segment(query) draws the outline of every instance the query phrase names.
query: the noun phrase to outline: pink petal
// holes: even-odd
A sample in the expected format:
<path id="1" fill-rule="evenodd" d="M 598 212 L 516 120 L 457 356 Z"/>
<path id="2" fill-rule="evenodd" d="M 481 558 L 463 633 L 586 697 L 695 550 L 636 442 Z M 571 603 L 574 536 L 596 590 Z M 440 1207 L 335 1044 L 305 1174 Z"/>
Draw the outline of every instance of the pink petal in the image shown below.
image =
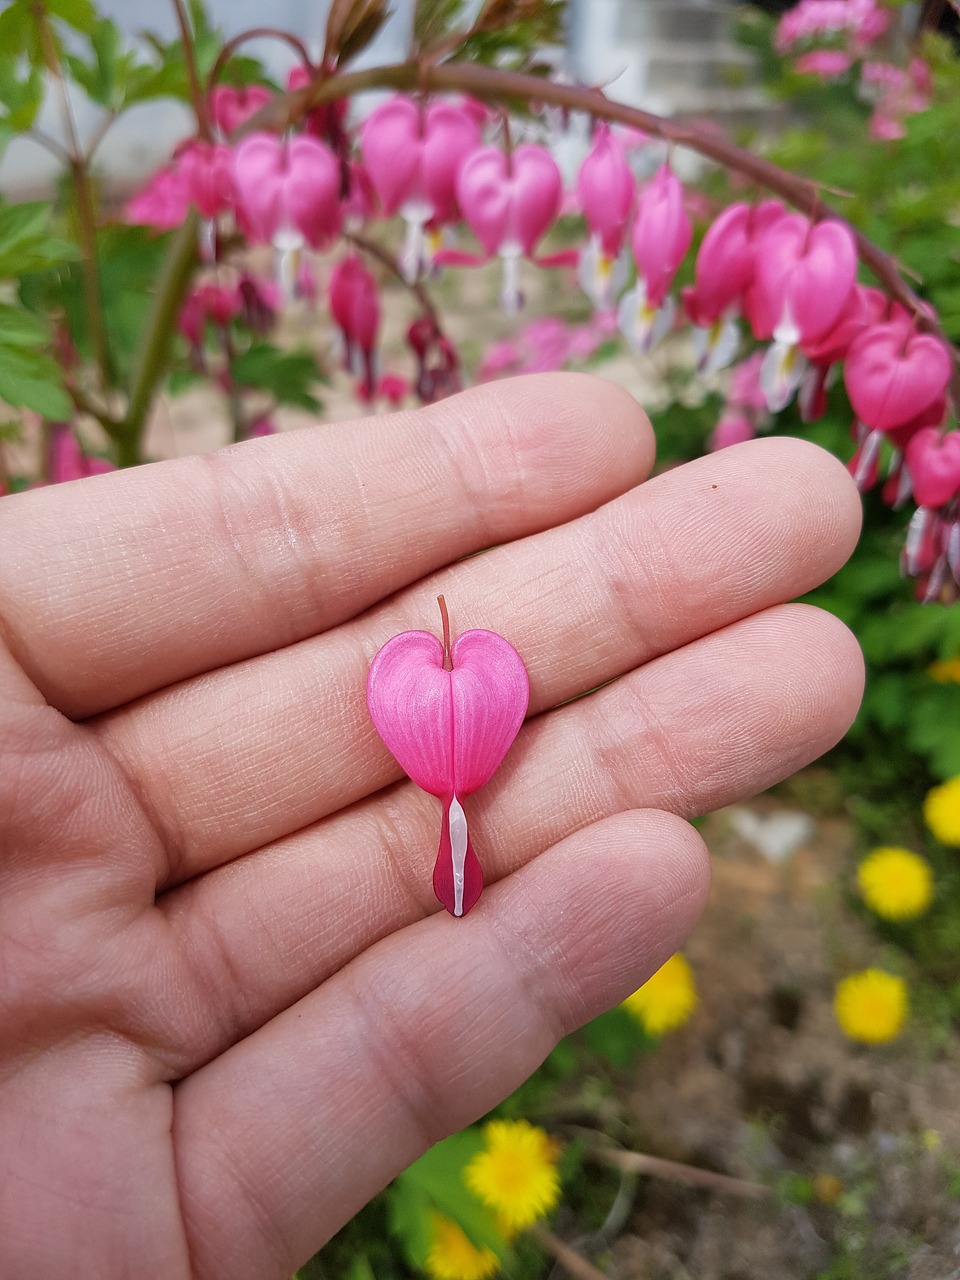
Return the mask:
<path id="1" fill-rule="evenodd" d="M 851 345 L 845 362 L 844 377 L 851 403 L 859 419 L 872 427 L 882 430 L 897 428 L 939 402 L 949 381 L 951 369 L 950 355 L 942 341 L 931 334 L 905 332 L 902 326 L 895 321 L 866 327 Z"/>
<path id="2" fill-rule="evenodd" d="M 393 638 L 378 653 L 370 669 L 367 688 L 368 707 L 378 733 L 406 773 L 423 789 L 440 797 L 465 796 L 483 786 L 498 767 L 521 726 L 528 706 L 529 682 L 521 658 L 505 639 L 489 631 L 476 630 L 463 633 L 452 647 L 453 671 L 443 671 L 443 644 L 432 634 L 420 631 L 407 632 Z"/>

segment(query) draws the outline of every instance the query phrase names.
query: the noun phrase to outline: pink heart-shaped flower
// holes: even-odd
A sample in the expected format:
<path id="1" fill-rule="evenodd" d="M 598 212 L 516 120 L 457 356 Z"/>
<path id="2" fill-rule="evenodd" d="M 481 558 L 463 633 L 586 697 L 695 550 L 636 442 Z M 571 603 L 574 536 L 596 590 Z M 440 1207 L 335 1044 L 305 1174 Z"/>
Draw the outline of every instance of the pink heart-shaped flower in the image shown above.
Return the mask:
<path id="1" fill-rule="evenodd" d="M 341 213 L 339 201 L 341 176 L 339 163 L 331 150 L 313 137 L 301 135 L 284 142 L 272 134 L 254 133 L 244 139 L 234 153 L 233 170 L 238 217 L 250 238 L 266 242 L 276 242 L 279 236 L 292 233 L 314 247 L 323 247 L 339 229 Z"/>
<path id="2" fill-rule="evenodd" d="M 389 751 L 418 786 L 443 800 L 443 825 L 433 883 L 439 899 L 451 914 L 460 916 L 470 909 L 482 890 L 482 872 L 471 846 L 461 800 L 488 782 L 514 740 L 526 714 L 530 684 L 521 658 L 505 639 L 487 630 L 472 630 L 462 634 L 449 650 L 433 634 L 417 630 L 393 637 L 376 655 L 367 680 L 367 703 L 373 723 Z M 443 661 L 449 651 L 449 670 Z"/>
<path id="3" fill-rule="evenodd" d="M 954 430 L 942 435 L 936 427 L 927 427 L 917 432 L 906 447 L 906 461 L 912 479 L 914 496 L 919 506 L 933 509 L 945 506 L 960 490 L 960 431 Z"/>
<path id="4" fill-rule="evenodd" d="M 472 153 L 461 168 L 457 181 L 457 197 L 463 215 L 487 254 L 491 256 L 501 251 L 530 254 L 558 215 L 562 199 L 562 179 L 557 165 L 547 150 L 539 146 L 526 144 L 518 147 L 508 156 L 493 146 L 480 147 Z"/>
<path id="5" fill-rule="evenodd" d="M 692 226 L 686 211 L 684 190 L 669 164 L 664 163 L 641 191 L 637 204 L 632 239 L 632 245 L 639 278 L 645 285 L 645 302 L 650 308 L 658 309 L 664 301 L 674 276 L 689 247 L 692 237 Z"/>
<path id="6" fill-rule="evenodd" d="M 813 341 L 833 328 L 841 316 L 855 282 L 857 259 L 855 243 L 848 228 L 835 220 L 826 220 L 812 226 L 803 215 L 789 214 L 780 218 L 761 235 L 757 243 L 751 317 L 756 337 L 767 339 L 782 325 L 797 331 L 794 340 Z"/>
<path id="7" fill-rule="evenodd" d="M 599 241 L 605 255 L 614 259 L 620 251 L 635 191 L 635 181 L 619 139 L 605 122 L 597 126 L 592 149 L 582 163 L 577 179 L 576 190 L 581 209 L 590 231 Z"/>
<path id="8" fill-rule="evenodd" d="M 374 110 L 363 125 L 361 144 L 364 163 L 386 213 L 391 216 L 406 203 L 427 203 L 431 209 L 429 218 L 448 222 L 457 216 L 455 188 L 457 175 L 466 158 L 480 142 L 480 128 L 469 110 L 451 103 L 434 103 L 423 109 L 409 98 L 397 97 Z"/>
<path id="9" fill-rule="evenodd" d="M 862 332 L 852 343 L 846 357 L 844 379 L 851 403 L 860 421 L 875 429 L 890 430 L 914 419 L 942 397 L 950 378 L 951 358 L 943 342 L 932 334 L 905 331 L 902 323 L 895 321 L 874 325 Z"/>

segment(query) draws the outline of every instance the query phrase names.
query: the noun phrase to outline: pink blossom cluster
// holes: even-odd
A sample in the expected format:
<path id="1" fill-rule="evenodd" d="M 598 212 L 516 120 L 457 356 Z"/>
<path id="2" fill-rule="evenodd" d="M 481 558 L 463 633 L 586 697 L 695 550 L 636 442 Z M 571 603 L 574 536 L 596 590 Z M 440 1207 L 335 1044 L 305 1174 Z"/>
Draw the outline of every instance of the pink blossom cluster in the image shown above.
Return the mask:
<path id="1" fill-rule="evenodd" d="M 921 58 L 912 58 L 907 68 L 880 61 L 865 61 L 861 68 L 861 84 L 865 92 L 876 99 L 869 127 L 872 138 L 881 141 L 897 140 L 905 135 L 905 117 L 926 110 L 931 104 L 933 84 L 929 65 Z"/>
<path id="2" fill-rule="evenodd" d="M 603 344 L 617 334 L 616 317 L 610 312 L 597 312 L 589 321 L 576 325 L 556 316 L 544 316 L 525 325 L 514 338 L 499 340 L 488 346 L 478 370 L 478 379 L 483 380 L 514 374 L 551 372 L 589 361 Z"/>
<path id="3" fill-rule="evenodd" d="M 776 48 L 782 55 L 794 51 L 797 45 L 809 44 L 826 39 L 836 42 L 853 57 L 858 57 L 886 32 L 890 21 L 890 14 L 873 0 L 801 0 L 798 4 L 783 14 L 778 24 L 776 35 Z"/>
<path id="4" fill-rule="evenodd" d="M 459 354 L 430 306 L 410 325 L 405 338 L 416 368 L 411 382 L 380 369 L 381 300 L 375 258 L 390 259 L 366 234 L 374 219 L 400 217 L 407 231 L 393 270 L 417 293 L 423 279 L 445 266 L 502 261 L 502 306 L 511 313 L 522 303 L 521 263 L 574 268 L 594 308 L 593 320 L 575 326 L 547 316 L 488 349 L 479 376 L 550 370 L 589 359 L 617 329 L 636 353 L 648 352 L 682 317 L 690 324 L 700 372 L 712 375 L 744 354 L 745 336 L 762 346 L 737 369 L 711 448 L 748 438 L 797 396 L 803 419 L 822 415 L 839 368 L 856 416 L 853 473 L 864 488 L 885 477 L 884 495 L 893 503 L 914 499 L 928 512 L 923 537 L 904 560 L 932 591 L 950 567 L 960 471 L 954 464 L 956 431 L 942 435 L 952 358 L 942 340 L 923 330 L 926 322 L 857 281 L 858 255 L 853 232 L 834 217 L 813 221 L 773 200 L 732 203 L 710 221 L 696 251 L 692 282 L 674 299 L 675 278 L 690 249 L 699 208 L 668 161 L 638 183 L 623 136 L 599 123 L 568 196 L 551 150 L 533 141 L 511 146 L 499 120 L 470 100 L 396 96 L 378 106 L 357 129 L 349 129 L 342 103 L 309 112 L 303 130 L 282 137 L 256 129 L 233 142 L 229 133 L 264 104 L 266 90 L 221 89 L 210 104 L 217 140 L 189 142 L 128 206 L 128 217 L 166 228 L 196 208 L 207 262 L 181 316 L 180 328 L 200 366 L 211 329 L 229 344 L 236 329 L 265 333 L 287 299 L 324 295 L 361 400 L 397 403 L 411 390 L 423 401 L 436 400 L 463 385 Z M 854 0 L 803 0 L 784 29 L 791 41 L 836 28 L 861 42 L 878 28 L 875 6 Z M 225 247 L 238 235 L 248 243 L 273 245 L 279 280 L 270 283 L 230 265 Z M 582 247 L 544 255 L 542 241 L 571 201 L 587 227 Z M 884 64 L 867 63 L 867 80 L 902 103 L 923 90 L 919 69 L 903 80 Z M 333 254 L 322 292 L 312 262 L 316 251 Z M 928 530 L 947 528 L 930 563 Z M 464 228 L 479 248 L 463 246 Z"/>

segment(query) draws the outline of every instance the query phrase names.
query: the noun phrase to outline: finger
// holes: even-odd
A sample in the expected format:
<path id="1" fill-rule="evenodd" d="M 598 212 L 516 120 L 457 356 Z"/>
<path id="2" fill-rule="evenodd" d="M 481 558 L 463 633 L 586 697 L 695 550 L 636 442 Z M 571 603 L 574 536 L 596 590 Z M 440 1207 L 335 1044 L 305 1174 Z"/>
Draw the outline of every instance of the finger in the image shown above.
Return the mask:
<path id="1" fill-rule="evenodd" d="M 283 646 L 328 628 L 452 559 L 589 511 L 645 476 L 653 458 L 653 440 L 646 417 L 627 392 L 585 375 L 554 374 L 488 384 L 425 410 L 284 434 L 226 450 L 12 497 L 0 507 L 0 607 L 12 649 L 50 702 L 77 719 L 192 675 Z"/>
<path id="2" fill-rule="evenodd" d="M 787 776 L 836 744 L 856 714 L 863 682 L 862 658 L 854 637 L 830 614 L 790 604 L 762 613 L 669 654 L 597 692 L 528 723 L 493 783 L 466 802 L 472 837 L 489 884 L 519 869 L 544 848 L 591 824 L 633 808 L 658 808 L 690 817 L 749 796 Z M 439 838 L 440 810 L 436 801 L 406 783 L 208 875 L 160 899 L 179 954 L 188 957 L 198 995 L 185 1070 L 207 1060 L 300 998 L 376 941 L 439 909 L 432 892 L 431 872 Z"/>
<path id="3" fill-rule="evenodd" d="M 367 670 L 377 648 L 395 632 L 432 625 L 437 590 L 446 591 L 458 631 L 477 625 L 501 632 L 518 648 L 530 671 L 532 713 L 557 704 L 703 634 L 810 589 L 838 569 L 853 548 L 859 527 L 860 500 L 846 470 L 831 456 L 805 442 L 780 438 L 729 449 L 658 477 L 580 521 L 470 559 L 336 632 L 209 676 L 124 709 L 97 725 L 103 741 L 124 766 L 153 813 L 177 815 L 165 833 L 172 860 L 167 883 L 178 882 L 317 820 L 400 776 L 372 728 L 364 697 Z"/>
<path id="4" fill-rule="evenodd" d="M 475 1120 L 526 1079 L 560 1038 L 628 995 L 676 949 L 703 908 L 709 880 L 705 852 L 697 833 L 670 815 L 631 812 L 578 833 L 496 887 L 465 921 L 434 917 L 384 940 L 304 1000 L 179 1086 L 175 1096 L 174 1133 L 192 1257 L 198 1275 L 235 1280 L 287 1276 L 399 1171 L 435 1141 Z"/>

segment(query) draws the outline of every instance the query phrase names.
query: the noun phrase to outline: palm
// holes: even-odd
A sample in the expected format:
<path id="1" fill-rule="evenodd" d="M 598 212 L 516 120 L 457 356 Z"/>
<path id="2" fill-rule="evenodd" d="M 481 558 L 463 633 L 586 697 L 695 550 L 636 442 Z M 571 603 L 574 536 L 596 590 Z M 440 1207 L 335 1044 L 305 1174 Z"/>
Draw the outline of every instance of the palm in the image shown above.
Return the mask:
<path id="1" fill-rule="evenodd" d="M 553 376 L 480 390 L 421 414 L 288 435 L 233 451 L 7 499 L 0 507 L 0 700 L 0 967 L 3 1037 L 0 1053 L 0 1272 L 5 1276 L 268 1278 L 286 1276 L 423 1147 L 486 1111 L 532 1071 L 559 1036 L 625 996 L 678 946 L 702 906 L 708 877 L 699 837 L 680 819 L 768 785 L 833 744 L 847 726 L 860 692 L 857 648 L 831 617 L 779 603 L 819 582 L 844 560 L 857 534 L 856 498 L 838 465 L 808 445 L 776 440 L 731 450 L 637 488 L 652 462 L 650 429 L 625 395 L 590 379 Z M 533 717 L 491 787 L 471 800 L 472 831 L 491 888 L 463 922 L 437 914 L 429 882 L 440 818 L 437 803 L 403 782 L 367 719 L 363 694 L 366 667 L 379 645 L 398 630 L 431 625 L 437 591 L 445 591 L 457 630 L 486 625 L 510 637 L 531 670 Z M 592 698 L 557 706 L 619 676 Z"/>

